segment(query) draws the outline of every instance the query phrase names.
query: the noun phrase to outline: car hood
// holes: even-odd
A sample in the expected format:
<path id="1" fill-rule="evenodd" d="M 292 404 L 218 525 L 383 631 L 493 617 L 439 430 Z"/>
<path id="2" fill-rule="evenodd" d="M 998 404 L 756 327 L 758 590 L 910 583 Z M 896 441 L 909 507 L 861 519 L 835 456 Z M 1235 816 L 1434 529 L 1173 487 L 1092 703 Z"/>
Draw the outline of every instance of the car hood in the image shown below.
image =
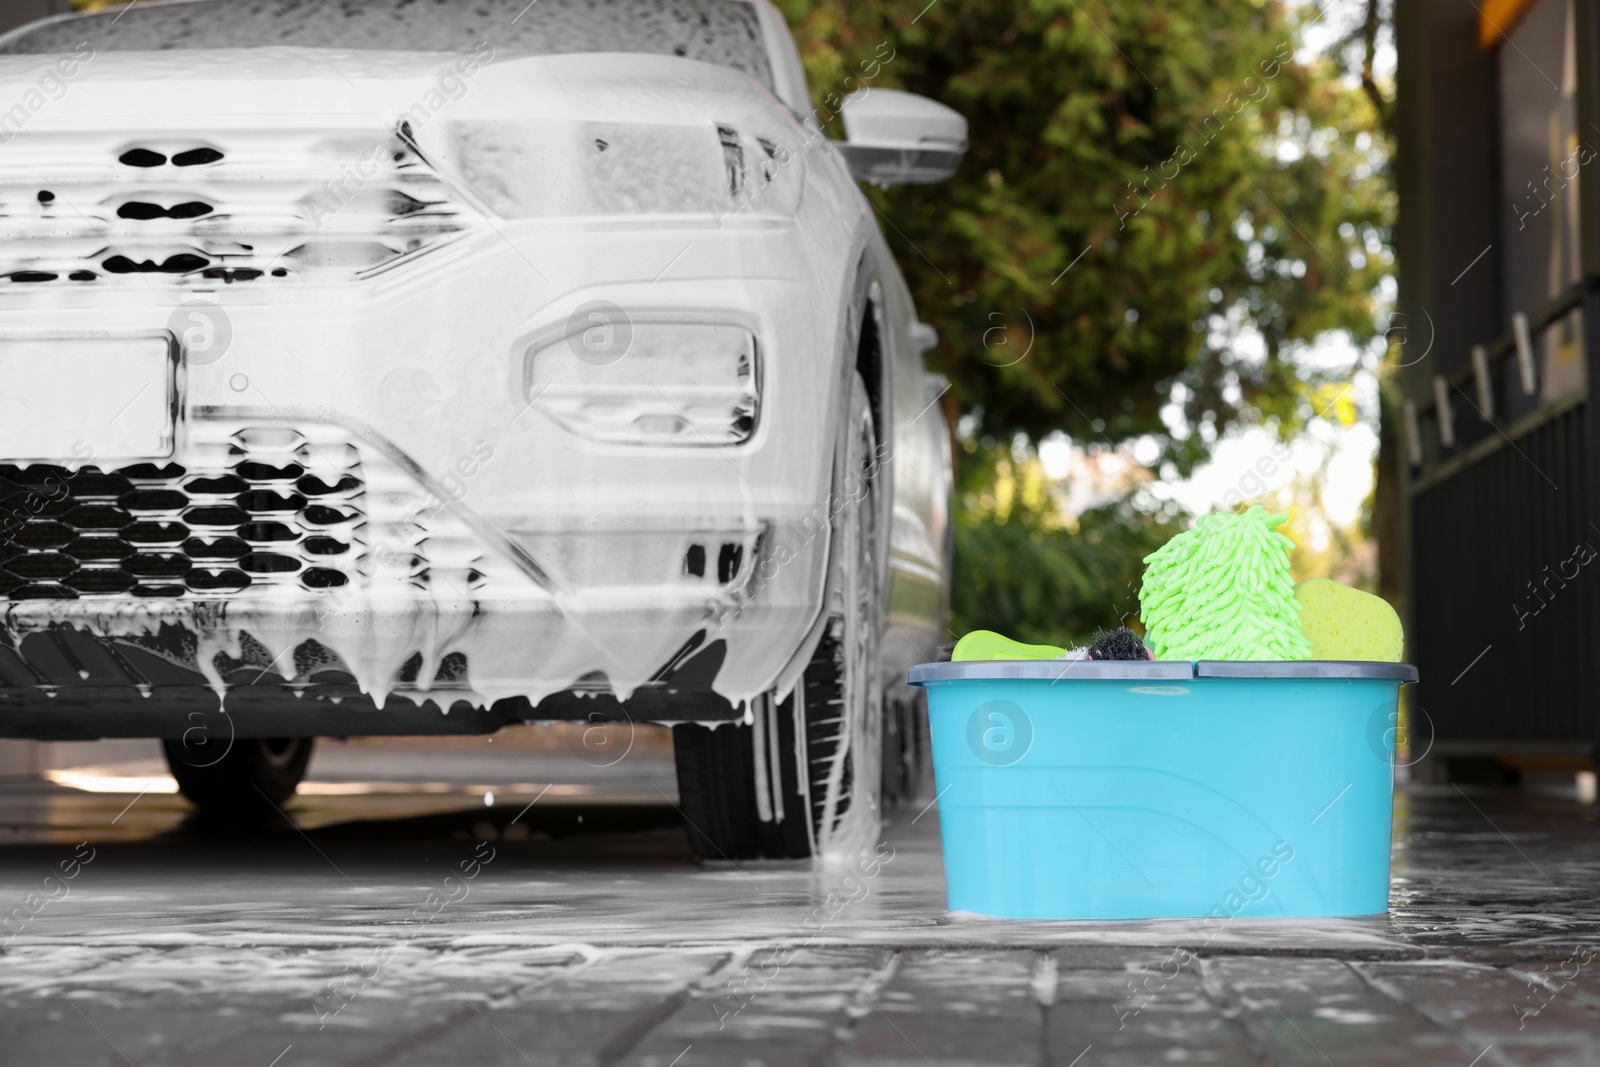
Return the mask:
<path id="1" fill-rule="evenodd" d="M 86 44 L 76 53 L 59 56 L 0 54 L 0 111 L 35 88 L 43 89 L 51 116 L 126 116 L 146 120 L 164 115 L 273 117 L 384 114 L 405 110 L 432 89 L 439 89 L 464 111 L 512 117 L 553 108 L 563 114 L 664 121 L 769 103 L 782 109 L 767 87 L 732 68 L 679 58 L 625 53 L 588 53 L 530 57 L 496 56 L 491 44 L 463 54 L 374 50 L 344 51 L 303 48 L 191 49 L 150 52 L 98 51 Z M 441 83 L 451 71 L 467 86 L 463 92 Z"/>

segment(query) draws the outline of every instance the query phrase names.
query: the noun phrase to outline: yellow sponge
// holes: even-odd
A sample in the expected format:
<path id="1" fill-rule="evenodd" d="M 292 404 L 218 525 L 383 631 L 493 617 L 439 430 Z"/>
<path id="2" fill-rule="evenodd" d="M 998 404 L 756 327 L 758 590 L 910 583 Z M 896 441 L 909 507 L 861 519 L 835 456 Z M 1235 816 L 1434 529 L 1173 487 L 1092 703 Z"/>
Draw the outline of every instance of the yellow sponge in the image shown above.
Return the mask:
<path id="1" fill-rule="evenodd" d="M 1382 598 L 1327 579 L 1310 579 L 1295 586 L 1295 597 L 1299 605 L 1302 633 L 1311 646 L 1311 658 L 1321 660 L 1344 660 L 1400 662 L 1403 652 L 1403 633 L 1401 621 L 1392 607 Z"/>

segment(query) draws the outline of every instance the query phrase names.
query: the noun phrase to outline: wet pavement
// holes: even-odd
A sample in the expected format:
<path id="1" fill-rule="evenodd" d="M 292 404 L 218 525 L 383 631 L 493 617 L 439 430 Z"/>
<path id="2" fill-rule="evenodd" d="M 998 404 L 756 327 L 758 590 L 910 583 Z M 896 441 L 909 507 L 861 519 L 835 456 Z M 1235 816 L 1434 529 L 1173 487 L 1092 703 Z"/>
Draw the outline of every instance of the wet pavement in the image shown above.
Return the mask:
<path id="1" fill-rule="evenodd" d="M 1391 915 L 1346 921 L 1232 920 L 1204 938 L 1187 922 L 1010 923 L 945 915 L 936 808 L 892 811 L 874 858 L 850 871 L 769 864 L 698 866 L 690 856 L 673 795 L 670 749 L 651 735 L 615 764 L 575 758 L 559 746 L 469 751 L 461 740 L 390 748 L 324 746 L 289 821 L 248 833 L 195 827 L 178 797 L 160 791 L 159 764 L 126 758 L 0 787 L 0 901 L 12 919 L 0 936 L 0 1064 L 480 1065 L 625 1064 L 688 1067 L 705 1064 L 1333 1064 L 1600 1064 L 1600 865 L 1595 807 L 1561 791 L 1409 787 L 1398 794 Z"/>

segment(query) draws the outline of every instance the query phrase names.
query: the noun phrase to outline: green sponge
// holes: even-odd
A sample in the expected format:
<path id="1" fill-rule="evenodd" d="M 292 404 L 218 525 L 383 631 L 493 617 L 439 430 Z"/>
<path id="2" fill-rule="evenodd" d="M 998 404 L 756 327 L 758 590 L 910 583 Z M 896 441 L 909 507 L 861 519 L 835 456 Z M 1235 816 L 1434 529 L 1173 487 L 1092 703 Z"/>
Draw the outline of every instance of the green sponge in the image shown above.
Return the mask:
<path id="1" fill-rule="evenodd" d="M 1066 650 L 1057 646 L 1023 644 L 989 630 L 977 630 L 968 633 L 958 641 L 953 650 L 951 658 L 953 662 L 1004 660 L 1053 660 L 1065 658 Z"/>
<path id="2" fill-rule="evenodd" d="M 1402 656 L 1404 641 L 1402 624 L 1395 610 L 1381 597 L 1326 579 L 1309 579 L 1295 587 L 1303 634 L 1311 645 L 1311 658 L 1322 660 L 1382 661 L 1399 662 Z"/>
<path id="3" fill-rule="evenodd" d="M 1146 642 L 1160 660 L 1288 660 L 1308 658 L 1310 647 L 1302 632 L 1287 553 L 1294 543 L 1274 529 L 1288 516 L 1268 513 L 1258 504 L 1241 514 L 1218 513 L 1202 517 L 1194 529 L 1177 535 L 1148 557 L 1140 597 Z"/>

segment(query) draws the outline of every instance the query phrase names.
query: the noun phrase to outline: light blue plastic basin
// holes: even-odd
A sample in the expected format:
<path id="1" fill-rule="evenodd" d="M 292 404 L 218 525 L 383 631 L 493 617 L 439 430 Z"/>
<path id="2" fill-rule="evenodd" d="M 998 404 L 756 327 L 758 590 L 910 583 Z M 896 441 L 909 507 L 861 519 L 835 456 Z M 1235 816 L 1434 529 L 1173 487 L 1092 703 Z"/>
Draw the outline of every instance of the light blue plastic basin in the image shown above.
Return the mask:
<path id="1" fill-rule="evenodd" d="M 1384 913 L 1388 902 L 1394 744 L 1399 686 L 1418 678 L 1411 665 L 1331 661 L 1158 663 L 1069 661 L 926 663 L 908 672 L 908 683 L 926 686 L 950 910 L 1002 918 L 1105 920 L 1234 916 L 1341 917 Z"/>

